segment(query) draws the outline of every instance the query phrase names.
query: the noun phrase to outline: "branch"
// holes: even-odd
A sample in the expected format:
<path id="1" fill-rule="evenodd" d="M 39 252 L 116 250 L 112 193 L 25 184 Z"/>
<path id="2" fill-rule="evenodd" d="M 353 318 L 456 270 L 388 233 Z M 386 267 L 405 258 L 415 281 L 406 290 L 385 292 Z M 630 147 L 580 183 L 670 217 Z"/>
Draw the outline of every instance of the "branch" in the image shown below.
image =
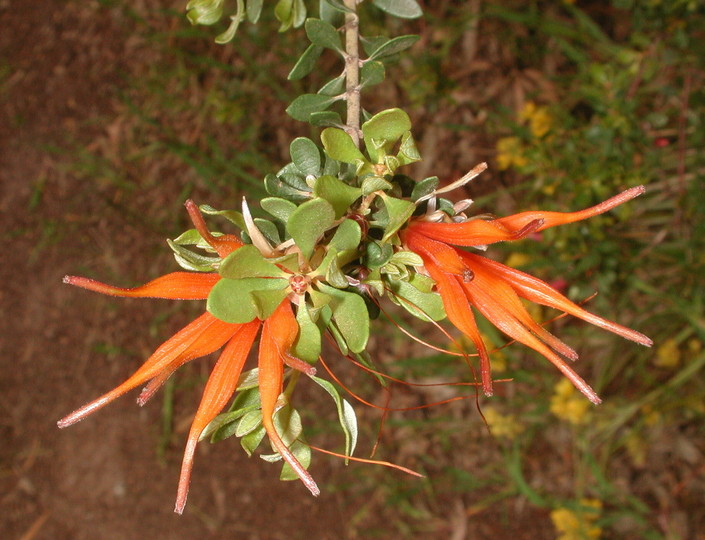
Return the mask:
<path id="1" fill-rule="evenodd" d="M 358 0 L 344 0 L 344 5 L 353 11 L 345 13 L 345 55 L 346 101 L 347 107 L 346 130 L 357 146 L 359 146 L 360 134 L 360 119 L 361 113 L 359 79 L 360 71 L 359 44 L 359 18 L 356 12 Z"/>

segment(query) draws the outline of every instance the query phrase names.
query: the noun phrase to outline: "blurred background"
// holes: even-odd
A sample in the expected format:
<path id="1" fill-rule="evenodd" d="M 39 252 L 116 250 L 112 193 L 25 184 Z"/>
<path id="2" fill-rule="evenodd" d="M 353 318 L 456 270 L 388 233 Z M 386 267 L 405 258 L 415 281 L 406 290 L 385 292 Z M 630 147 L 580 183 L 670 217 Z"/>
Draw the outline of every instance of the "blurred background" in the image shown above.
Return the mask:
<path id="1" fill-rule="evenodd" d="M 380 431 L 380 411 L 355 403 L 361 429 L 358 456 L 365 457 L 379 438 L 377 456 L 424 473 L 423 481 L 386 468 L 353 464 L 318 454 L 311 468 L 324 493 L 314 501 L 299 484 L 278 482 L 278 468 L 245 455 L 236 439 L 198 448 L 189 502 L 182 518 L 172 513 L 183 444 L 213 358 L 196 361 L 179 370 L 159 397 L 140 410 L 129 395 L 79 425 L 59 432 L 55 420 L 120 383 L 167 337 L 202 311 L 201 303 L 113 299 L 61 285 L 64 274 L 78 274 L 129 287 L 178 268 L 165 241 L 188 228 L 183 202 L 189 197 L 217 208 L 236 208 L 241 195 L 261 197 L 263 176 L 288 162 L 288 142 L 298 135 L 317 139 L 317 130 L 288 118 L 283 110 L 300 92 L 313 91 L 339 69 L 334 56 L 323 56 L 321 69 L 302 81 L 286 82 L 286 75 L 306 44 L 300 30 L 279 35 L 269 8 L 258 26 L 244 25 L 232 45 L 214 45 L 215 28 L 192 28 L 184 16 L 185 0 L 23 1 L 1 0 L 0 5 L 0 211 L 5 249 L 0 271 L 3 331 L 0 337 L 0 537 L 24 539 L 361 538 L 705 539 L 705 386 L 702 375 L 705 362 L 705 193 L 705 7 L 697 0 L 516 1 L 512 0 L 424 1 L 425 18 L 402 23 L 363 3 L 363 34 L 420 34 L 422 40 L 387 69 L 387 81 L 363 99 L 370 112 L 398 105 L 409 112 L 424 161 L 408 172 L 418 179 L 434 174 L 449 183 L 483 160 L 491 167 L 466 189 L 478 211 L 503 215 L 533 208 L 564 211 L 584 208 L 634 185 L 645 184 L 648 193 L 605 216 L 544 232 L 541 237 L 498 247 L 490 255 L 545 279 L 577 302 L 589 298 L 587 309 L 652 336 L 656 346 L 649 350 L 566 317 L 547 326 L 581 353 L 577 369 L 601 394 L 605 404 L 595 408 L 563 382 L 557 372 L 534 353 L 512 344 L 494 354 L 496 376 L 508 379 L 491 399 L 476 396 L 473 388 L 394 386 L 391 406 L 407 409 L 464 394 L 468 399 L 436 407 L 391 413 Z M 390 375 L 421 383 L 473 380 L 465 364 L 456 358 L 433 353 L 387 326 L 371 340 L 373 357 Z M 341 448 L 335 412 L 322 393 L 304 387 L 299 404 L 309 440 L 320 447 Z M 338 375 L 366 399 L 383 406 L 385 396 L 372 378 L 346 364 L 331 350 L 325 354 Z M 506 343 L 490 326 L 481 328 L 496 348 Z M 438 346 L 450 345 L 440 332 L 423 336 Z M 557 314 L 538 308 L 533 315 L 546 322 Z M 400 324 L 422 331 L 398 312 Z"/>

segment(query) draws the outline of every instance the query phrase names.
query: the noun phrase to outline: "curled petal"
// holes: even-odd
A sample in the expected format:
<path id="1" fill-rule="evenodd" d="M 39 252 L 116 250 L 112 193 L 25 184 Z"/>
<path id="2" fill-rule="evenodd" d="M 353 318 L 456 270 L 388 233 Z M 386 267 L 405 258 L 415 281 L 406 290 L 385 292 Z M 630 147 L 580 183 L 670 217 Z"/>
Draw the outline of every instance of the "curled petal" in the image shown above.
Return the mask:
<path id="1" fill-rule="evenodd" d="M 536 220 L 543 220 L 542 225 L 536 230 L 537 232 L 551 227 L 580 221 L 606 212 L 644 193 L 645 189 L 644 186 L 638 186 L 627 190 L 599 204 L 581 211 L 565 213 L 559 212 L 529 211 L 497 219 L 496 223 L 512 231 L 516 231 L 520 230 L 528 224 Z"/>
<path id="2" fill-rule="evenodd" d="M 213 236 L 208 229 L 204 219 L 198 207 L 193 201 L 189 199 L 185 202 L 185 206 L 194 226 L 202 237 L 218 254 L 222 258 L 224 258 L 235 250 L 244 245 L 240 239 L 233 235 L 225 235 L 217 237 Z"/>
<path id="3" fill-rule="evenodd" d="M 587 398 L 595 404 L 599 404 L 601 400 L 590 386 L 556 354 L 552 351 L 526 328 L 514 315 L 511 311 L 497 301 L 491 292 L 482 288 L 467 286 L 466 291 L 473 305 L 495 326 L 513 339 L 533 349 L 553 363 Z"/>
<path id="4" fill-rule="evenodd" d="M 283 355 L 292 345 L 298 331 L 298 327 L 289 302 L 286 298 L 275 311 L 264 323 L 259 348 L 258 365 L 259 369 L 258 373 L 262 415 L 262 422 L 272 445 L 276 450 L 298 475 L 304 484 L 314 496 L 320 495 L 320 491 L 316 483 L 308 472 L 284 443 L 277 432 L 273 420 L 277 401 L 282 391 L 283 371 Z"/>
<path id="5" fill-rule="evenodd" d="M 463 284 L 465 289 L 471 294 L 478 289 L 485 292 L 491 291 L 491 297 L 494 302 L 501 306 L 518 321 L 557 352 L 572 360 L 577 360 L 578 356 L 575 351 L 536 322 L 527 311 L 514 289 L 501 278 L 494 275 L 480 264 L 476 264 L 476 260 L 485 260 L 481 257 L 465 257 L 466 253 L 459 252 L 460 257 L 468 261 L 475 277 L 471 282 Z"/>
<path id="6" fill-rule="evenodd" d="M 62 282 L 104 294 L 123 297 L 176 299 L 187 300 L 206 299 L 211 289 L 221 277 L 216 273 L 206 273 L 174 272 L 160 277 L 141 286 L 133 288 L 121 288 L 112 286 L 87 278 L 75 276 L 65 276 Z"/>
<path id="7" fill-rule="evenodd" d="M 474 246 L 487 245 L 502 241 L 511 241 L 520 239 L 542 228 L 544 224 L 542 220 L 538 219 L 529 220 L 520 227 L 516 228 L 507 227 L 498 220 L 490 220 L 474 219 L 460 223 L 435 223 L 420 221 L 413 222 L 408 229 L 435 240 L 459 246 Z"/>
<path id="8" fill-rule="evenodd" d="M 234 393 L 240 375 L 261 323 L 258 319 L 240 326 L 230 339 L 213 369 L 207 383 L 198 409 L 191 426 L 183 458 L 175 508 L 176 513 L 181 514 L 186 504 L 195 449 L 200 436 L 205 428 L 220 412 Z"/>
<path id="9" fill-rule="evenodd" d="M 95 400 L 87 404 L 60 420 L 57 425 L 62 428 L 72 425 L 129 391 L 151 379 L 158 376 L 165 370 L 170 371 L 171 364 L 180 362 L 182 358 L 192 359 L 212 352 L 221 346 L 234 331 L 238 325 L 222 322 L 209 313 L 205 313 L 188 325 L 160 346 L 150 357 L 135 373 L 119 386 Z M 220 341 L 213 341 L 210 337 L 222 336 Z"/>
<path id="10" fill-rule="evenodd" d="M 479 354 L 482 385 L 484 393 L 489 396 L 493 394 L 490 361 L 486 346 L 481 336 L 469 303 L 457 276 L 463 276 L 464 272 L 469 270 L 460 257 L 459 251 L 442 243 L 431 240 L 411 229 L 406 232 L 404 239 L 408 247 L 424 259 L 425 268 L 436 283 L 438 291 L 441 296 L 446 314 L 453 325 L 472 340 Z"/>
<path id="11" fill-rule="evenodd" d="M 594 325 L 646 346 L 651 346 L 653 343 L 651 339 L 641 333 L 605 319 L 591 313 L 572 302 L 562 294 L 546 283 L 535 277 L 492 260 L 472 254 L 465 253 L 461 256 L 474 266 L 479 265 L 486 267 L 510 284 L 520 296 L 530 301 L 561 310 Z"/>

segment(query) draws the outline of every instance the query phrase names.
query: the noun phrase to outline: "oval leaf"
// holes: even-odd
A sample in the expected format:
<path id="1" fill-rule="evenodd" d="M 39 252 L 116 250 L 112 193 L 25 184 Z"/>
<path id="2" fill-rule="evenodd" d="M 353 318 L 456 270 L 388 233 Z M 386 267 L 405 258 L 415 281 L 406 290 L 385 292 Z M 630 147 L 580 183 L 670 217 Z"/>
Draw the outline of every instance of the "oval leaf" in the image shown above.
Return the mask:
<path id="1" fill-rule="evenodd" d="M 342 98 L 317 94 L 303 94 L 295 99 L 285 111 L 293 118 L 300 121 L 308 122 L 311 114 L 325 110 L 333 103 Z"/>
<path id="2" fill-rule="evenodd" d="M 349 185 L 337 178 L 332 176 L 327 175 L 318 178 L 314 187 L 314 194 L 328 201 L 333 207 L 335 211 L 335 219 L 339 218 L 345 214 L 348 209 L 362 194 L 361 189 Z"/>
<path id="3" fill-rule="evenodd" d="M 341 53 L 342 51 L 340 36 L 335 28 L 329 23 L 320 19 L 311 18 L 306 20 L 305 25 L 305 31 L 310 41 L 314 44 L 320 47 L 332 49 Z"/>
<path id="4" fill-rule="evenodd" d="M 421 8 L 416 0 L 372 0 L 372 3 L 379 8 L 389 14 L 401 18 L 412 19 L 420 17 L 423 13 Z"/>
<path id="5" fill-rule="evenodd" d="M 270 290 L 277 290 L 285 294 L 288 280 L 272 278 L 253 278 L 233 279 L 223 278 L 214 285 L 209 294 L 207 301 L 207 311 L 224 322 L 239 324 L 250 322 L 258 315 L 260 308 L 251 293 L 255 291 Z"/>
<path id="6" fill-rule="evenodd" d="M 369 60 L 375 60 L 393 55 L 411 47 L 419 40 L 420 36 L 416 35 L 407 35 L 403 36 L 399 36 L 388 41 L 376 49 L 370 57 Z"/>
<path id="7" fill-rule="evenodd" d="M 321 154 L 317 145 L 311 140 L 305 137 L 298 137 L 291 142 L 290 147 L 290 153 L 292 161 L 301 173 L 307 176 L 309 175 L 318 176 L 321 166 Z"/>
<path id="8" fill-rule="evenodd" d="M 365 159 L 362 153 L 355 144 L 349 134 L 342 129 L 334 128 L 325 128 L 321 134 L 321 138 L 325 151 L 331 158 L 345 163 L 354 164 Z"/>
<path id="9" fill-rule="evenodd" d="M 335 219 L 335 211 L 331 204 L 322 198 L 315 198 L 300 205 L 292 214 L 287 223 L 287 230 L 294 241 L 301 251 L 302 255 L 307 259 L 311 256 L 317 242 L 325 232 L 333 223 Z"/>

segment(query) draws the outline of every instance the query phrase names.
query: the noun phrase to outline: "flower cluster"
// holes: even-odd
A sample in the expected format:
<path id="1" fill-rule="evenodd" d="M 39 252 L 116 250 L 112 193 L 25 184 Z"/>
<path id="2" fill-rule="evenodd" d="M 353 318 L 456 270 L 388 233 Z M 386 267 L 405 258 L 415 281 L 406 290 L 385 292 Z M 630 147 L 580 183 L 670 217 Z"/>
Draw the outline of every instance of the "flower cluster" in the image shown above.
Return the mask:
<path id="1" fill-rule="evenodd" d="M 608 211 L 644 192 L 642 187 L 632 188 L 591 208 L 569 213 L 530 211 L 504 217 L 467 216 L 471 200 L 451 201 L 441 195 L 466 184 L 487 167 L 483 163 L 459 180 L 441 188 L 435 176 L 418 182 L 398 172 L 399 167 L 421 159 L 411 136 L 409 116 L 397 108 L 374 115 L 360 128 L 366 151 L 360 150 L 346 131 L 331 126 L 321 133 L 322 147 L 303 137 L 291 144 L 291 163 L 263 181 L 270 196 L 260 201 L 261 217 L 255 217 L 244 199 L 241 210 L 220 211 L 188 201 L 186 207 L 195 227 L 169 243 L 182 269 L 132 289 L 112 287 L 87 278 L 67 276 L 64 282 L 105 294 L 125 297 L 206 300 L 206 312 L 169 339 L 125 382 L 59 421 L 60 428 L 72 425 L 132 389 L 145 385 L 137 401 L 143 406 L 180 365 L 223 348 L 209 378 L 188 435 L 178 489 L 176 512 L 184 510 L 197 442 L 207 436 L 216 441 L 236 434 L 249 455 L 267 438 L 275 454 L 261 456 L 268 461 L 284 460 L 283 479 L 299 478 L 314 496 L 320 492 L 308 469 L 312 446 L 308 444 L 291 395 L 300 376 L 311 379 L 333 397 L 346 440 L 344 456 L 351 460 L 358 434 L 354 411 L 332 383 L 317 377 L 314 365 L 320 358 L 324 333 L 329 336 L 344 356 L 366 366 L 373 366 L 367 347 L 371 319 L 377 316 L 383 296 L 426 323 L 446 319 L 474 344 L 479 356 L 480 385 L 488 397 L 494 391 L 490 353 L 475 320 L 479 314 L 505 334 L 545 357 L 594 404 L 601 399 L 567 362 L 577 360 L 577 353 L 534 320 L 524 306 L 523 300 L 554 308 L 641 344 L 652 345 L 648 337 L 586 311 L 545 282 L 482 255 L 485 246 L 499 242 L 514 242 L 550 227 L 576 222 Z M 210 232 L 201 212 L 228 219 L 241 230 L 240 236 Z M 259 335 L 257 369 L 244 371 L 247 358 Z"/>

